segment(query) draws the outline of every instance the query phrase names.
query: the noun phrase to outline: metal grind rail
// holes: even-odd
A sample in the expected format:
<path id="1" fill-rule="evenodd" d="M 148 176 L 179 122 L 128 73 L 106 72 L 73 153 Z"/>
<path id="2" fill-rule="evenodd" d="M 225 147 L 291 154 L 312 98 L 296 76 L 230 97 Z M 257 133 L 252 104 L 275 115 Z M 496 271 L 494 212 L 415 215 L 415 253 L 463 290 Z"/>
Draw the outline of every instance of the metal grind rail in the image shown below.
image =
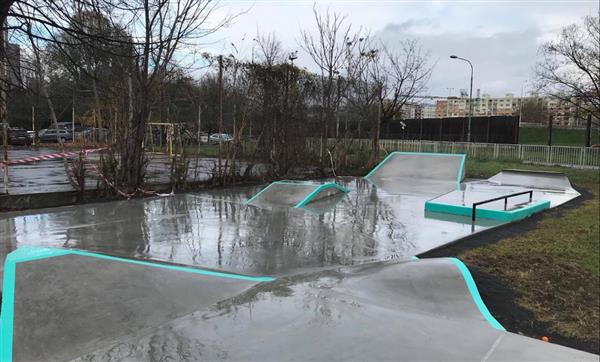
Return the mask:
<path id="1" fill-rule="evenodd" d="M 507 195 L 502 196 L 486 200 L 473 203 L 472 208 L 472 221 L 474 222 L 476 219 L 476 210 L 477 206 L 488 203 L 504 199 L 504 210 L 508 209 L 507 208 L 508 197 L 509 198 L 526 194 L 529 194 L 529 202 L 532 202 L 533 190 L 527 190 L 529 191 L 525 191 Z"/>

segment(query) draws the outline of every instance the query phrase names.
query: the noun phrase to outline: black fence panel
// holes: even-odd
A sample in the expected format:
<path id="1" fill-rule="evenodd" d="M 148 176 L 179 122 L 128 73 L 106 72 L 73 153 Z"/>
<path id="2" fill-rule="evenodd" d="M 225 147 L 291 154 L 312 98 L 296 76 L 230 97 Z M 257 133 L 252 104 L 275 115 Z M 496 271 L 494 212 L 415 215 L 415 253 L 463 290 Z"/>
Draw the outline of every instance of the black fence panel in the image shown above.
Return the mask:
<path id="1" fill-rule="evenodd" d="M 380 138 L 385 139 L 425 140 L 438 141 L 466 142 L 467 138 L 468 122 L 467 117 L 453 118 L 415 119 L 397 120 L 386 122 L 382 125 Z M 488 117 L 473 117 L 471 123 L 471 141 L 481 143 L 493 143 L 514 144 L 518 143 L 519 123 L 519 116 L 490 116 Z"/>

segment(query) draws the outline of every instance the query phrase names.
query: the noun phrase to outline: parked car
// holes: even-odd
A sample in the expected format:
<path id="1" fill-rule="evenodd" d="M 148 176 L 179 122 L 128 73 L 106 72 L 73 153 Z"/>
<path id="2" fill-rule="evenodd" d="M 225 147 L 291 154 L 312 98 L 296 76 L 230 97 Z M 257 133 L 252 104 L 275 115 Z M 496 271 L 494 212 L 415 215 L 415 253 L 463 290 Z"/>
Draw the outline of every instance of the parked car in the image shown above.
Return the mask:
<path id="1" fill-rule="evenodd" d="M 11 145 L 29 145 L 32 143 L 32 139 L 29 136 L 26 130 L 22 128 L 17 128 L 13 127 L 8 129 L 8 143 Z"/>
<path id="2" fill-rule="evenodd" d="M 90 141 L 107 142 L 109 138 L 110 134 L 110 130 L 106 128 L 86 128 L 86 129 L 82 131 L 82 133 L 86 140 Z"/>
<path id="3" fill-rule="evenodd" d="M 57 122 L 57 127 L 60 129 L 66 129 L 70 132 L 73 133 L 73 125 L 74 127 L 74 131 L 76 132 L 80 132 L 84 131 L 87 127 L 81 124 L 77 123 L 73 124 L 72 122 Z"/>
<path id="4" fill-rule="evenodd" d="M 224 133 L 218 134 L 220 133 L 215 133 L 209 136 L 209 142 L 213 144 L 217 144 L 223 142 L 229 142 L 233 140 L 233 138 L 231 135 Z"/>
<path id="5" fill-rule="evenodd" d="M 201 132 L 200 137 L 200 143 L 208 143 L 209 141 L 209 137 L 208 133 L 204 132 Z"/>
<path id="6" fill-rule="evenodd" d="M 38 135 L 40 142 L 45 142 L 47 143 L 52 142 L 56 142 L 60 139 L 63 141 L 69 141 L 73 139 L 72 134 L 68 130 L 64 129 L 45 129 L 40 131 Z"/>

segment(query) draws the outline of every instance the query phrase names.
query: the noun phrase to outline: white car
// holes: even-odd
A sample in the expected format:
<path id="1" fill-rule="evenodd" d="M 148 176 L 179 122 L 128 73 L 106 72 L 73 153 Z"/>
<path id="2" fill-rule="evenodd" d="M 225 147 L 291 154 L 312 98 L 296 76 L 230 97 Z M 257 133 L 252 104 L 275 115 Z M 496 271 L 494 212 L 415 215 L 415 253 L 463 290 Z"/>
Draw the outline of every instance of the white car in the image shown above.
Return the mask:
<path id="1" fill-rule="evenodd" d="M 217 144 L 223 142 L 229 142 L 233 140 L 233 138 L 231 135 L 224 133 L 215 133 L 211 135 L 210 134 L 209 141 L 210 143 Z"/>

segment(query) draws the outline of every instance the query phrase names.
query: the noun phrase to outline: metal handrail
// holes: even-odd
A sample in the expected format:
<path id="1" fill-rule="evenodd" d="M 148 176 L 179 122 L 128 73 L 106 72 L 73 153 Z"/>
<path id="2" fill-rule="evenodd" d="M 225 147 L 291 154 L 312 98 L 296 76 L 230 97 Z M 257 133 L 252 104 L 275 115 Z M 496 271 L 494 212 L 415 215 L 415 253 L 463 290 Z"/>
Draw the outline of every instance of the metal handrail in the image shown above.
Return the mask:
<path id="1" fill-rule="evenodd" d="M 472 208 L 472 221 L 474 222 L 476 219 L 476 207 L 480 205 L 500 200 L 504 199 L 504 210 L 508 209 L 507 208 L 507 204 L 508 198 L 526 194 L 529 194 L 529 202 L 532 202 L 533 190 L 527 190 L 529 191 L 525 191 L 503 196 L 498 197 L 491 199 L 486 200 L 473 203 Z"/>

